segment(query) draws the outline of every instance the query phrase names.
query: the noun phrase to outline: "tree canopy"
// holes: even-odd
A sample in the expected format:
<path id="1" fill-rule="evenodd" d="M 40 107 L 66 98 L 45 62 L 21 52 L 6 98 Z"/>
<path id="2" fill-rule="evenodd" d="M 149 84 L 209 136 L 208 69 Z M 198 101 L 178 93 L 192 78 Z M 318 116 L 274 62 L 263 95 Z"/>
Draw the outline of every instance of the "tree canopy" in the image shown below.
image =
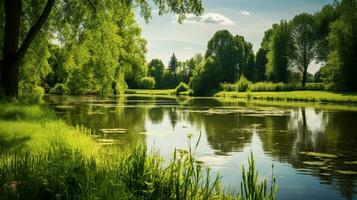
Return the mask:
<path id="1" fill-rule="evenodd" d="M 88 78 L 86 89 L 95 89 L 105 93 L 110 89 L 106 86 L 120 75 L 120 80 L 124 80 L 124 72 L 136 71 L 137 66 L 143 64 L 143 55 L 145 55 L 145 41 L 138 38 L 140 34 L 140 29 L 135 28 L 135 18 L 133 18 L 133 9 L 139 6 L 141 15 L 148 21 L 152 16 L 151 11 L 152 5 L 157 6 L 160 15 L 170 12 L 178 14 L 178 20 L 182 21 L 186 14 L 202 15 L 203 9 L 201 0 L 184 0 L 179 2 L 166 0 L 154 0 L 152 4 L 144 0 L 126 1 L 127 0 L 91 1 L 75 0 L 71 1 L 61 0 L 33 1 L 11 0 L 5 0 L 0 9 L 4 15 L 0 17 L 0 27 L 3 31 L 2 36 L 3 40 L 1 44 L 2 48 L 1 81 L 1 86 L 4 90 L 6 96 L 16 96 L 18 92 L 18 84 L 21 70 L 20 66 L 33 56 L 27 55 L 28 52 L 45 51 L 48 44 L 57 41 L 61 47 L 69 48 L 68 58 L 66 62 L 67 68 L 76 73 L 82 73 L 83 77 Z M 102 80 L 104 75 L 111 71 L 117 72 L 111 73 L 108 79 Z M 76 90 L 77 79 L 69 86 Z M 86 68 L 90 65 L 99 65 L 94 69 Z M 46 56 L 41 56 L 45 67 Z M 68 79 L 76 79 L 69 74 Z M 130 64 L 132 68 L 122 67 Z M 91 58 L 85 57 L 90 54 Z M 118 58 L 121 63 L 117 64 Z M 98 83 L 104 85 L 94 85 Z M 124 81 L 115 81 L 116 83 Z"/>

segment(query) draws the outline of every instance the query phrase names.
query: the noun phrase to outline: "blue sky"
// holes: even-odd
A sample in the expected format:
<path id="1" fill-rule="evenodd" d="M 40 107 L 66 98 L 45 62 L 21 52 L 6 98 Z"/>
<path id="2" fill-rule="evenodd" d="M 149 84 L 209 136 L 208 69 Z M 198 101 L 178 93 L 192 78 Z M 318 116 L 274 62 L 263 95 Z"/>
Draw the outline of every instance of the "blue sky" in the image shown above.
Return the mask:
<path id="1" fill-rule="evenodd" d="M 179 60 L 185 60 L 190 58 L 197 53 L 205 53 L 207 42 L 217 30 L 227 29 L 234 35 L 238 34 L 244 36 L 246 40 L 252 43 L 255 53 L 258 49 L 265 30 L 269 29 L 273 23 L 277 23 L 282 19 L 290 19 L 295 15 L 304 12 L 312 13 L 317 11 L 327 4 L 332 2 L 332 0 L 203 0 L 203 4 L 206 12 L 200 17 L 188 16 L 188 19 L 182 24 L 176 23 L 176 16 L 172 14 L 157 16 L 157 10 L 153 7 L 153 18 L 147 25 L 140 16 L 137 16 L 137 22 L 141 25 L 143 32 L 143 36 L 148 40 L 147 49 L 148 47 L 147 60 L 149 61 L 154 58 L 160 58 L 166 65 L 173 52 L 177 56 Z M 311 67 L 311 72 L 316 71 L 316 67 Z"/>

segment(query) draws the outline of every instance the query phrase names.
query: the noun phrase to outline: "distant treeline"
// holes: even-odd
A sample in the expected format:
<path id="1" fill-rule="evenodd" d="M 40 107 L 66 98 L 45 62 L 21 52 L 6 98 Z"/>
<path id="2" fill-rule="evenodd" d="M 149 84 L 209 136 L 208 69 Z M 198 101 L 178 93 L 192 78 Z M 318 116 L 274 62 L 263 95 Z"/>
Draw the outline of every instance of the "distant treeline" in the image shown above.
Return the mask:
<path id="1" fill-rule="evenodd" d="M 304 13 L 297 15 L 289 21 L 283 19 L 277 24 L 273 24 L 271 28 L 265 32 L 261 45 L 255 55 L 252 49 L 252 44 L 246 41 L 243 36 L 234 36 L 227 30 L 217 31 L 208 43 L 205 55 L 197 55 L 191 59 L 184 62 L 178 62 L 173 54 L 168 68 L 164 67 L 163 63 L 156 58 L 149 63 L 149 75 L 156 79 L 156 88 L 172 88 L 180 82 L 188 82 L 196 95 L 206 95 L 217 91 L 221 83 L 235 83 L 243 76 L 253 82 L 266 82 L 298 84 L 304 87 L 307 82 L 324 82 L 324 89 L 344 91 L 357 91 L 357 45 L 357 0 L 341 0 L 325 6 L 319 11 L 313 14 Z M 306 71 L 312 62 L 319 63 L 322 67 L 314 76 Z"/>
<path id="2" fill-rule="evenodd" d="M 251 43 L 245 40 L 244 36 L 232 35 L 228 30 L 219 30 L 208 42 L 206 52 L 202 55 L 198 54 L 186 61 L 178 61 L 173 53 L 167 68 L 158 58 L 147 63 L 145 59 L 146 51 L 146 40 L 142 37 L 140 28 L 136 22 L 133 10 L 133 5 L 119 2 L 101 2 L 96 13 L 84 5 L 76 4 L 71 7 L 56 3 L 57 10 L 63 10 L 63 13 L 55 13 L 50 15 L 46 24 L 32 42 L 22 60 L 15 64 L 19 73 L 9 78 L 3 64 L 0 73 L 2 80 L 0 90 L 4 89 L 7 96 L 17 96 L 17 87 L 19 96 L 30 94 L 36 94 L 41 95 L 44 91 L 60 94 L 95 94 L 106 95 L 119 94 L 127 88 L 159 89 L 166 88 L 174 88 L 181 82 L 188 84 L 196 95 L 208 95 L 218 90 L 223 83 L 235 83 L 243 76 L 250 81 L 255 82 L 293 83 L 304 87 L 306 82 L 323 82 L 325 89 L 343 91 L 357 91 L 357 6 L 357 0 L 341 0 L 325 6 L 318 12 L 311 14 L 303 13 L 296 16 L 289 21 L 283 20 L 266 30 L 258 51 L 254 53 Z M 43 5 L 24 1 L 23 16 L 26 20 L 21 21 L 21 30 L 18 38 L 23 41 L 32 24 L 42 12 Z M 319 62 L 322 67 L 314 76 L 306 71 L 312 62 Z M 4 4 L 0 4 L 0 29 L 4 29 L 5 23 Z M 198 3 L 197 9 L 190 10 L 197 14 L 203 13 Z M 1 49 L 6 49 L 4 39 L 0 43 Z M 5 38 L 4 32 L 0 31 L 0 38 Z M 3 51 L 0 51 L 0 57 L 3 61 Z"/>

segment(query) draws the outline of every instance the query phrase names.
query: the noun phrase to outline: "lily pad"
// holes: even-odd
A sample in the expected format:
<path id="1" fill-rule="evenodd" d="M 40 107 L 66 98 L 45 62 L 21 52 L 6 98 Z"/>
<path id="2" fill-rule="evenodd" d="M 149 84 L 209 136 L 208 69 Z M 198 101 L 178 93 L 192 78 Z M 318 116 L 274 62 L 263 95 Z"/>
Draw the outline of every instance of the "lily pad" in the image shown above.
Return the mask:
<path id="1" fill-rule="evenodd" d="M 318 167 L 323 170 L 330 171 L 332 169 L 328 166 L 324 166 L 322 167 Z"/>
<path id="2" fill-rule="evenodd" d="M 344 175 L 357 175 L 357 172 L 355 171 L 341 170 L 336 170 L 336 172 Z"/>
<path id="3" fill-rule="evenodd" d="M 140 132 L 139 134 L 147 135 L 152 136 L 163 137 L 168 136 L 168 134 L 164 132 Z"/>
<path id="4" fill-rule="evenodd" d="M 100 129 L 100 131 L 102 131 L 104 133 L 111 134 L 115 134 L 119 133 L 119 134 L 123 133 L 127 133 L 128 131 L 127 129 L 119 128 L 114 128 L 110 129 Z"/>
<path id="5" fill-rule="evenodd" d="M 357 161 L 348 161 L 344 162 L 344 164 L 353 165 L 357 165 Z"/>
<path id="6" fill-rule="evenodd" d="M 112 143 L 116 141 L 113 139 L 98 139 L 97 141 L 101 143 Z"/>
<path id="7" fill-rule="evenodd" d="M 55 108 L 64 109 L 72 109 L 73 107 L 73 106 L 59 105 L 54 107 L 57 107 Z"/>
<path id="8" fill-rule="evenodd" d="M 303 164 L 314 166 L 321 166 L 325 165 L 325 163 L 320 161 L 304 161 Z"/>
<path id="9" fill-rule="evenodd" d="M 300 154 L 301 154 L 309 156 L 317 157 L 326 158 L 336 158 L 339 156 L 332 154 L 323 153 L 315 152 L 300 152 Z"/>

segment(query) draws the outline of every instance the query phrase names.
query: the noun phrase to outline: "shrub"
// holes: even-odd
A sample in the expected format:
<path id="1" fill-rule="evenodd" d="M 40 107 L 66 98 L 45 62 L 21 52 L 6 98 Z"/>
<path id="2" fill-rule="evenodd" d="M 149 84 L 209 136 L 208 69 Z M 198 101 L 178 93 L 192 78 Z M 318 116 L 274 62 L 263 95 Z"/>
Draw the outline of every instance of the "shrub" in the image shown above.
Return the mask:
<path id="1" fill-rule="evenodd" d="M 243 92 L 247 91 L 252 83 L 243 76 L 241 76 L 241 77 L 237 83 L 236 82 L 237 87 L 237 91 L 239 92 Z"/>
<path id="2" fill-rule="evenodd" d="M 187 95 L 191 95 L 192 94 L 192 90 L 190 88 L 186 83 L 180 82 L 178 86 L 175 89 L 175 94 L 178 95 L 183 94 Z"/>
<path id="3" fill-rule="evenodd" d="M 29 104 L 35 104 L 42 103 L 42 99 L 45 93 L 43 88 L 39 86 L 33 86 L 35 87 L 30 87 L 22 88 L 20 93 L 19 94 L 19 100 L 24 103 Z"/>
<path id="4" fill-rule="evenodd" d="M 228 83 L 224 82 L 226 83 L 221 83 L 220 86 L 223 91 L 237 91 L 238 89 L 237 90 L 237 85 L 235 84 Z"/>
<path id="5" fill-rule="evenodd" d="M 265 91 L 289 91 L 308 90 L 324 90 L 324 87 L 322 83 L 307 83 L 304 87 L 299 84 L 290 83 L 290 84 L 279 83 L 265 82 L 259 82 L 252 84 L 250 87 L 250 91 L 254 92 Z"/>
<path id="6" fill-rule="evenodd" d="M 65 94 L 67 89 L 66 89 L 65 85 L 61 83 L 57 83 L 50 91 L 49 93 L 52 94 L 56 94 L 61 95 Z"/>
<path id="7" fill-rule="evenodd" d="M 325 90 L 324 84 L 322 83 L 307 83 L 305 87 L 305 90 L 312 90 L 316 91 Z"/>
<path id="8" fill-rule="evenodd" d="M 140 79 L 140 87 L 144 89 L 152 89 L 154 88 L 156 83 L 154 78 L 152 77 L 144 77 Z"/>

